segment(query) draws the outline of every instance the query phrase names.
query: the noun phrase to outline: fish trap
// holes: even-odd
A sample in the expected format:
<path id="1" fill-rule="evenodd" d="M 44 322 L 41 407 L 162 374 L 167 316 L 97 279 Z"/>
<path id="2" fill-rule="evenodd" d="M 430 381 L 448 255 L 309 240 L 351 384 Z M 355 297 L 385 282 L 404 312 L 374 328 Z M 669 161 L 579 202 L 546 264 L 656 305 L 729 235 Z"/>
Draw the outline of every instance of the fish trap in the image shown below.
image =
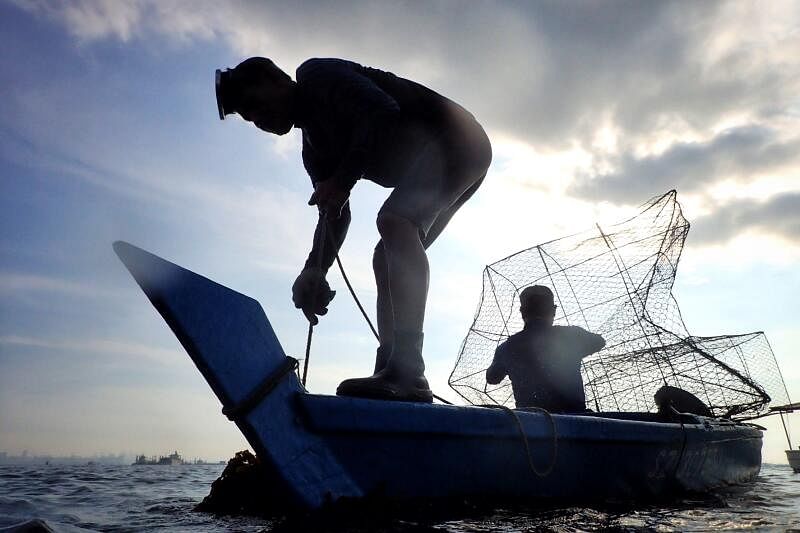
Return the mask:
<path id="1" fill-rule="evenodd" d="M 581 368 L 588 408 L 598 411 L 655 411 L 654 393 L 663 385 L 679 387 L 702 399 L 715 415 L 743 419 L 764 415 L 771 401 L 788 403 L 788 394 L 773 353 L 763 332 L 705 337 L 689 335 L 672 292 L 680 258 L 690 225 L 683 215 L 674 190 L 646 202 L 637 216 L 608 227 L 597 225 L 589 230 L 531 247 L 487 266 L 483 273 L 483 288 L 477 312 L 460 351 L 448 384 L 469 403 L 513 406 L 513 393 L 508 377 L 498 385 L 486 384 L 485 373 L 499 344 L 524 327 L 519 311 L 519 292 L 533 284 L 548 285 L 553 291 L 557 308 L 555 324 L 580 326 L 605 337 L 606 348 L 584 359 Z"/>

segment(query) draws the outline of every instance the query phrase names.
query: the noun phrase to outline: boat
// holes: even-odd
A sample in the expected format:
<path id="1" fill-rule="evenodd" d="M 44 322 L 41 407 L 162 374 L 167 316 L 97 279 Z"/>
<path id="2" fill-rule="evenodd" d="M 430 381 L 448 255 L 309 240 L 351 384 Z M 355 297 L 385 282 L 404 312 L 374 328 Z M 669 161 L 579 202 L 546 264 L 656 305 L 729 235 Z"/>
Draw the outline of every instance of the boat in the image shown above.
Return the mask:
<path id="1" fill-rule="evenodd" d="M 160 457 L 157 464 L 162 465 L 182 465 L 186 463 L 176 449 L 172 454 L 165 456 Z"/>
<path id="2" fill-rule="evenodd" d="M 717 487 L 751 481 L 760 473 L 762 430 L 754 425 L 725 418 L 680 413 L 612 412 L 553 414 L 540 409 L 522 410 L 499 406 L 449 405 L 363 399 L 314 394 L 305 389 L 297 375 L 297 360 L 286 355 L 261 305 L 253 299 L 130 244 L 119 241 L 113 244 L 118 256 L 181 343 L 222 404 L 222 413 L 237 425 L 266 468 L 269 488 L 263 499 L 279 512 L 317 510 L 335 502 L 380 498 L 395 501 L 471 499 L 484 501 L 577 502 L 662 498 L 686 491 L 704 492 Z"/>
<path id="3" fill-rule="evenodd" d="M 141 465 L 182 465 L 186 463 L 180 454 L 175 450 L 173 453 L 165 456 L 161 456 L 157 458 L 153 457 L 149 458 L 144 455 L 137 455 L 135 460 L 132 466 Z"/>
<path id="4" fill-rule="evenodd" d="M 779 414 L 787 440 L 788 445 L 788 449 L 785 451 L 789 465 L 795 473 L 800 473 L 800 447 L 794 449 L 791 440 L 784 416 L 797 410 L 800 410 L 800 403 L 792 403 L 790 404 L 775 406 L 770 408 L 770 412 Z"/>
<path id="5" fill-rule="evenodd" d="M 800 448 L 796 449 L 786 450 L 787 459 L 790 466 L 795 473 L 800 473 Z"/>
<path id="6" fill-rule="evenodd" d="M 149 458 L 143 454 L 141 455 L 137 455 L 134 462 L 130 466 L 149 465 L 153 465 L 157 464 L 156 458 Z"/>

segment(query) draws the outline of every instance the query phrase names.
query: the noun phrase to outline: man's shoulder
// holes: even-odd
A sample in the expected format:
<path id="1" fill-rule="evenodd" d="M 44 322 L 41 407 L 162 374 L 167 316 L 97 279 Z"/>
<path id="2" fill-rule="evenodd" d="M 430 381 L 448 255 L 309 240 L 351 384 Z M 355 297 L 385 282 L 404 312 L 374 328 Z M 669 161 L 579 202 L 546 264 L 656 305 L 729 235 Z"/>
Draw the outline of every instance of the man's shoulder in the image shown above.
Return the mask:
<path id="1" fill-rule="evenodd" d="M 571 346 L 584 355 L 593 353 L 603 348 L 606 343 L 602 336 L 587 330 L 579 326 L 554 326 L 555 331 L 559 342 L 567 343 L 564 345 Z"/>
<path id="2" fill-rule="evenodd" d="M 520 333 L 516 333 L 511 335 L 503 341 L 499 343 L 496 349 L 496 353 L 504 353 L 509 350 L 512 345 L 514 344 L 515 340 Z"/>
<path id="3" fill-rule="evenodd" d="M 348 60 L 337 58 L 310 58 L 303 62 L 296 70 L 296 81 L 301 82 L 318 75 L 322 75 L 349 70 L 355 70 L 359 68 L 358 64 Z"/>
<path id="4" fill-rule="evenodd" d="M 552 326 L 552 333 L 556 339 L 560 339 L 561 342 L 576 343 L 583 343 L 595 335 L 582 327 L 574 325 L 558 326 Z"/>
<path id="5" fill-rule="evenodd" d="M 512 344 L 518 342 L 524 338 L 529 335 L 529 332 L 524 329 L 509 336 L 503 344 Z"/>
<path id="6" fill-rule="evenodd" d="M 552 331 L 557 334 L 566 335 L 581 335 L 586 334 L 591 332 L 579 326 L 575 325 L 552 325 Z"/>
<path id="7" fill-rule="evenodd" d="M 511 335 L 507 338 L 501 343 L 499 345 L 497 349 L 499 351 L 510 351 L 516 346 L 523 342 L 530 335 L 524 329 L 520 331 Z"/>

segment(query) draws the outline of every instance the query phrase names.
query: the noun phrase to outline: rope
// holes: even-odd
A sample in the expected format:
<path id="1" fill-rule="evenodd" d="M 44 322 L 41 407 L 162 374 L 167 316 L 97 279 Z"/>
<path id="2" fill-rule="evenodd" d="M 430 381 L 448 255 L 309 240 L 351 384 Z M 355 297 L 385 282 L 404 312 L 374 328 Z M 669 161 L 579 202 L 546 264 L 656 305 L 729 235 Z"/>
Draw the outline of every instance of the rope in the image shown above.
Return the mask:
<path id="1" fill-rule="evenodd" d="M 670 404 L 669 407 L 673 415 L 677 416 L 681 427 L 682 433 L 682 441 L 678 459 L 676 463 L 675 469 L 673 473 L 673 478 L 677 479 L 678 474 L 681 464 L 683 460 L 688 438 L 687 431 L 684 423 L 682 414 L 678 411 Z"/>
<path id="2" fill-rule="evenodd" d="M 780 412 L 780 417 L 787 440 L 788 446 L 791 451 L 792 447 L 790 436 L 785 422 L 784 417 L 782 412 Z"/>
<path id="3" fill-rule="evenodd" d="M 320 228 L 320 232 L 315 240 L 315 244 L 319 244 L 318 251 L 317 266 L 321 271 L 322 265 L 325 239 L 328 228 L 328 224 L 324 210 L 320 211 L 319 218 L 323 223 Z M 306 385 L 308 366 L 310 358 L 310 353 L 313 331 L 313 322 L 309 320 L 306 346 L 302 378 L 302 383 L 304 387 Z M 316 301 L 319 285 L 317 284 L 313 293 L 311 307 L 313 313 L 316 307 Z M 333 250 L 336 250 L 335 245 Z"/>
<path id="4" fill-rule="evenodd" d="M 357 306 L 372 332 L 375 338 L 380 342 L 379 336 L 376 330 L 356 294 L 346 274 L 337 250 L 335 258 L 343 279 L 347 287 Z"/>
<path id="5" fill-rule="evenodd" d="M 520 419 L 515 411 L 503 405 L 495 404 L 485 404 L 478 406 L 488 408 L 499 409 L 509 414 L 513 419 L 517 426 L 526 455 L 530 470 L 538 477 L 543 478 L 549 475 L 554 468 L 557 461 L 558 449 L 557 445 L 558 439 L 557 429 L 552 414 L 547 409 L 536 407 L 531 407 L 525 408 L 526 411 L 539 412 L 546 416 L 550 423 L 552 431 L 552 448 L 551 461 L 544 470 L 539 471 L 534 464 L 529 443 Z"/>
<path id="6" fill-rule="evenodd" d="M 306 344 L 304 361 L 303 368 L 302 380 L 302 385 L 305 387 L 307 379 L 308 365 L 310 358 L 310 351 L 312 339 L 313 331 L 313 324 L 309 321 Z"/>
<path id="7" fill-rule="evenodd" d="M 298 367 L 298 360 L 287 356 L 284 361 L 237 404 L 228 406 L 222 409 L 222 413 L 231 421 L 235 421 L 249 412 L 274 390 L 284 377 Z"/>

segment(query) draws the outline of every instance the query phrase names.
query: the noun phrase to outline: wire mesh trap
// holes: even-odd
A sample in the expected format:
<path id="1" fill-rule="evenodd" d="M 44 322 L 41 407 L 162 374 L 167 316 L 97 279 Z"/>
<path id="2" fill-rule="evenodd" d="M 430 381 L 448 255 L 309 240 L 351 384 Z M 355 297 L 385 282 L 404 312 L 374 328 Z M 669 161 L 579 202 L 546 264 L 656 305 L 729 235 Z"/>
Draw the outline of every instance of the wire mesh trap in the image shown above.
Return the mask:
<path id="1" fill-rule="evenodd" d="M 486 384 L 485 373 L 499 344 L 524 327 L 519 311 L 519 292 L 533 284 L 548 285 L 553 291 L 557 307 L 556 324 L 577 325 L 606 338 L 606 348 L 584 359 L 581 369 L 588 408 L 598 411 L 655 411 L 654 393 L 663 385 L 679 387 L 702 399 L 715 415 L 741 419 L 754 418 L 766 413 L 770 401 L 788 403 L 788 394 L 773 353 L 763 332 L 705 337 L 689 334 L 672 291 L 680 258 L 690 225 L 683 215 L 674 190 L 646 202 L 637 216 L 608 227 L 597 225 L 589 230 L 528 248 L 484 268 L 483 287 L 477 313 L 460 350 L 448 384 L 471 404 L 495 404 L 513 407 L 513 391 L 508 377 L 498 385 Z"/>

